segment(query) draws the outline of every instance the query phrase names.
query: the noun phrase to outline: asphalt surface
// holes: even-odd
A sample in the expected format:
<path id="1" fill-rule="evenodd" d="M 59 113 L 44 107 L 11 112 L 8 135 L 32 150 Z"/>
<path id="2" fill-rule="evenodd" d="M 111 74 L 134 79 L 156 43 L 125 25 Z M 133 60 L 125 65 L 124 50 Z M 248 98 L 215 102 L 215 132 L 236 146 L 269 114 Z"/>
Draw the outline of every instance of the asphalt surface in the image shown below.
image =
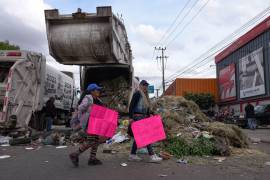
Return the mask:
<path id="1" fill-rule="evenodd" d="M 154 180 L 162 178 L 170 180 L 179 179 L 199 180 L 210 179 L 227 180 L 231 179 L 244 180 L 248 179 L 269 180 L 270 174 L 270 166 L 264 165 L 264 163 L 270 161 L 270 144 L 261 143 L 257 144 L 251 144 L 252 148 L 261 150 L 265 150 L 265 154 L 257 154 L 234 156 L 228 158 L 224 161 L 220 163 L 213 159 L 213 157 L 196 158 L 191 160 L 190 164 L 177 164 L 175 159 L 164 161 L 160 164 L 147 163 L 147 156 L 144 162 L 127 162 L 127 154 L 108 154 L 98 153 L 98 158 L 103 161 L 103 165 L 97 166 L 87 166 L 88 151 L 80 157 L 80 164 L 79 168 L 74 168 L 68 158 L 68 154 L 77 147 L 70 147 L 62 149 L 58 149 L 54 146 L 43 146 L 39 149 L 33 150 L 26 150 L 25 146 L 9 147 L 0 147 L 0 155 L 9 155 L 12 157 L 5 159 L 0 159 L 0 180 L 81 180 L 120 180 L 124 179 L 133 180 L 142 180 L 140 179 Z M 270 129 L 258 130 L 253 132 L 246 130 L 249 136 L 270 137 Z M 120 164 L 124 162 L 127 163 L 127 167 L 122 167 Z"/>

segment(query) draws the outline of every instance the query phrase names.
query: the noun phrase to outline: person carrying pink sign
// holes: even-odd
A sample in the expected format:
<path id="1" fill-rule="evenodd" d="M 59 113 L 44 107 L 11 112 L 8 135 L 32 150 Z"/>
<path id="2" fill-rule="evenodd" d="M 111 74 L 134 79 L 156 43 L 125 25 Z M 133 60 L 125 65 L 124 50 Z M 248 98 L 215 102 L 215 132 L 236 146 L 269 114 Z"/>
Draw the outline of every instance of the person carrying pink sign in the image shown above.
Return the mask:
<path id="1" fill-rule="evenodd" d="M 77 151 L 73 152 L 69 156 L 72 162 L 75 167 L 78 167 L 79 163 L 79 155 L 86 151 L 87 149 L 91 148 L 90 155 L 88 162 L 88 165 L 99 165 L 103 163 L 95 157 L 98 149 L 98 147 L 103 138 L 99 136 L 95 135 L 90 135 L 86 133 L 90 112 L 91 107 L 93 104 L 102 105 L 102 103 L 100 99 L 99 99 L 101 87 L 100 87 L 96 84 L 89 84 L 86 90 L 80 99 L 78 103 L 79 104 L 78 108 L 78 112 L 77 114 L 79 121 L 77 124 L 79 124 L 79 126 L 85 137 L 85 141 L 81 144 Z"/>
<path id="2" fill-rule="evenodd" d="M 149 83 L 147 81 L 143 80 L 140 82 L 140 86 L 139 90 L 134 93 L 129 107 L 129 115 L 132 120 L 133 121 L 137 121 L 150 117 L 150 102 L 148 94 L 148 87 Z M 132 147 L 131 152 L 128 159 L 130 161 L 140 161 L 143 159 L 138 156 L 137 155 L 137 145 L 135 141 L 134 140 Z M 162 158 L 158 157 L 154 152 L 152 147 L 151 144 L 146 146 L 149 154 L 150 156 L 150 161 L 153 162 L 158 162 L 162 161 Z M 132 138 L 133 134 L 131 126 L 132 122 L 131 122 L 129 127 L 128 129 L 128 133 Z"/>

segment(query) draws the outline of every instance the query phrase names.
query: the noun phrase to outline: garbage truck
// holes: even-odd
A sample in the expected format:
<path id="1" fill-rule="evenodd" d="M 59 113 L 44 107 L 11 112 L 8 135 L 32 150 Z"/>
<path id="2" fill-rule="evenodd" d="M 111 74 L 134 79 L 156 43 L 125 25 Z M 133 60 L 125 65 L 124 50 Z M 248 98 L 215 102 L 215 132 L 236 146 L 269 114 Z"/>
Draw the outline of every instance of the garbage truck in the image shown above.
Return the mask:
<path id="1" fill-rule="evenodd" d="M 44 108 L 46 103 L 50 97 L 55 97 L 55 106 L 57 110 L 57 119 L 61 121 L 65 121 L 69 120 L 75 97 L 76 97 L 75 84 L 74 80 L 71 75 L 66 72 L 64 73 L 46 64 L 46 59 L 42 54 L 28 51 L 0 51 L 0 132 L 17 129 L 20 131 L 24 131 L 31 127 L 38 130 L 43 130 L 46 126 Z"/>
<path id="2" fill-rule="evenodd" d="M 123 21 L 123 20 L 112 13 L 112 9 L 110 6 L 96 8 L 96 13 L 88 13 L 84 12 L 79 8 L 77 12 L 70 14 L 59 14 L 59 9 L 45 10 L 45 18 L 48 42 L 50 55 L 55 58 L 55 60 L 62 64 L 69 65 L 80 65 L 80 79 L 81 91 L 84 91 L 89 83 L 96 83 L 104 88 L 101 97 L 102 101 L 109 107 L 123 113 L 127 112 L 130 99 L 131 99 L 133 78 L 132 53 Z"/>

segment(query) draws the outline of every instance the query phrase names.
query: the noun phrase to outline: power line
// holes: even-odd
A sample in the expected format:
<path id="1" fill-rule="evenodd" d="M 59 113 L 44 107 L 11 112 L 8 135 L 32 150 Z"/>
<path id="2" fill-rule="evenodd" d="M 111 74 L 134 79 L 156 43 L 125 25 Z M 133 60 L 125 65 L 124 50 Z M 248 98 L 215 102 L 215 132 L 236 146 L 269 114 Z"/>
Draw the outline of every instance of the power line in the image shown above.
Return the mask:
<path id="1" fill-rule="evenodd" d="M 226 43 L 234 37 L 236 37 L 239 33 L 242 33 L 242 30 L 246 29 L 246 28 L 252 24 L 253 24 L 253 21 L 259 21 L 257 20 L 255 19 L 260 18 L 259 20 L 262 18 L 267 15 L 267 14 L 262 17 L 259 16 L 261 16 L 265 13 L 270 10 L 270 7 L 268 8 L 255 17 L 247 23 L 233 33 L 228 36 L 220 42 L 214 46 L 209 50 L 205 53 L 195 60 L 195 62 L 204 56 L 210 53 L 214 50 L 219 46 L 220 46 Z M 177 73 L 175 73 L 169 77 L 169 78 L 175 75 Z M 178 72 L 182 71 L 180 70 L 181 71 L 176 71 Z M 232 35 L 233 37 L 231 37 Z"/>
<path id="2" fill-rule="evenodd" d="M 225 41 L 227 44 L 227 41 L 232 40 L 232 37 L 231 37 L 233 34 L 233 37 L 236 37 L 238 33 L 239 34 L 241 31 L 242 33 L 242 30 L 246 29 L 246 27 L 250 26 L 251 23 L 252 25 L 254 20 L 259 21 L 255 19 L 259 18 L 257 17 L 261 18 L 259 20 L 263 18 L 265 16 L 268 14 L 265 14 L 265 15 L 261 17 L 258 16 L 260 16 L 269 10 L 270 10 L 270 8 L 267 8 L 267 9 L 258 15 L 250 21 L 240 28 L 223 40 L 217 44 L 205 53 L 195 60 L 195 61 L 203 57 L 203 56 L 208 54 L 217 48 L 217 47 L 223 45 L 221 44 L 225 44 Z M 174 76 L 175 75 L 171 75 L 170 77 Z M 223 49 L 218 49 L 221 50 Z"/>
<path id="3" fill-rule="evenodd" d="M 207 0 L 205 4 L 202 6 L 201 7 L 197 12 L 190 20 L 189 22 L 185 24 L 181 31 L 174 36 L 172 40 L 168 42 L 166 46 L 168 47 L 175 39 L 176 41 L 177 36 L 178 38 L 180 34 L 181 35 L 183 32 L 193 21 L 202 11 L 210 1 L 211 0 Z"/>
<path id="4" fill-rule="evenodd" d="M 163 45 L 164 43 L 165 45 L 165 43 L 177 29 L 184 21 L 191 12 L 196 5 L 200 0 L 198 0 L 194 1 L 194 2 L 191 6 L 190 8 L 181 19 L 179 22 L 174 28 L 164 41 Z"/>
<path id="5" fill-rule="evenodd" d="M 265 17 L 270 9 L 270 7 L 268 7 L 268 8 L 259 14 L 247 23 L 241 27 L 233 33 L 228 36 L 220 42 L 214 46 L 209 50 L 198 58 L 196 58 L 195 62 L 200 59 L 207 55 L 216 49 L 223 44 L 227 43 L 230 39 L 232 42 L 232 38 L 236 37 L 239 33 L 246 29 L 253 24 L 258 21 Z M 189 65 L 185 68 L 179 71 L 178 71 L 169 77 L 170 78 L 174 77 L 176 74 L 178 77 L 177 73 L 183 71 L 181 72 L 185 71 L 185 69 L 189 68 L 190 70 L 190 67 L 188 67 L 195 63 L 191 63 L 193 64 Z M 219 49 L 210 55 L 211 56 L 220 51 L 224 49 L 231 44 L 231 43 Z M 193 67 L 198 64 L 202 62 L 208 58 L 210 57 L 208 56 L 201 61 L 192 66 Z"/>
<path id="6" fill-rule="evenodd" d="M 181 75 L 190 70 L 195 70 L 199 68 L 194 69 L 192 68 L 198 66 L 205 60 L 206 60 L 211 57 L 218 52 L 221 51 L 231 45 L 233 42 L 229 44 L 224 47 L 221 48 L 223 49 L 220 49 L 215 52 L 209 56 L 203 59 L 203 60 L 189 68 L 177 75 L 177 77 L 181 76 Z M 212 60 L 211 58 L 209 62 L 208 60 L 204 65 L 207 63 L 208 63 Z M 266 14 L 259 19 L 261 19 L 265 16 L 268 14 Z"/>
<path id="7" fill-rule="evenodd" d="M 162 36 L 160 40 L 159 40 L 157 44 L 159 45 L 160 42 L 165 38 L 167 33 L 169 33 L 171 29 L 172 29 L 174 25 L 177 21 L 177 20 L 184 11 L 185 9 L 191 1 L 192 0 L 188 0 L 178 13 L 177 15 L 169 27 Z"/>
<path id="8" fill-rule="evenodd" d="M 197 66 L 204 61 L 208 59 L 221 50 L 225 49 L 226 48 L 230 45 L 233 43 L 231 43 L 221 49 L 217 50 L 217 51 L 205 58 L 203 60 L 189 68 L 184 71 L 183 71 L 179 74 L 167 81 L 168 83 L 172 82 L 174 78 L 178 77 L 182 77 L 180 76 L 182 75 L 190 70 L 193 71 L 191 70 L 195 70 L 197 69 L 192 69 L 192 68 Z M 209 62 L 208 60 L 204 65 L 207 63 L 208 63 L 212 60 L 211 58 Z"/>
<path id="9" fill-rule="evenodd" d="M 239 34 L 240 33 L 259 21 L 263 18 L 268 15 L 270 8 L 270 7 L 269 7 L 264 10 L 264 11 L 260 13 L 251 20 L 235 31 L 220 42 L 214 46 L 209 50 L 198 58 L 196 58 L 195 63 L 196 64 L 192 63 L 181 70 L 177 71 L 177 73 L 172 74 L 168 79 L 177 77 L 180 75 L 184 74 L 188 70 L 192 69 L 198 66 L 198 64 L 206 63 L 211 62 L 209 60 L 206 62 L 205 61 L 217 53 L 221 51 L 233 43 L 233 38 L 238 36 Z M 228 42 L 229 40 L 230 42 L 230 43 L 222 47 L 217 50 L 216 50 L 217 48 Z M 196 62 L 199 60 L 204 57 L 205 57 L 205 58 L 199 62 Z M 213 52 L 215 53 L 211 53 L 215 50 L 217 51 Z M 176 74 L 179 72 L 180 72 L 180 74 Z M 208 55 L 210 53 L 212 54 Z M 204 56 L 208 56 L 206 57 Z M 210 60 L 212 60 L 211 58 Z"/>
<path id="10" fill-rule="evenodd" d="M 190 68 L 186 70 L 179 75 L 178 76 L 182 75 L 183 74 L 189 70 L 194 70 L 194 68 L 196 68 L 198 66 L 203 66 L 200 64 L 206 61 L 204 60 L 206 60 L 214 55 L 218 52 L 223 50 L 229 46 L 229 45 L 233 44 L 231 43 L 226 46 L 224 47 L 221 48 L 223 49 L 220 49 L 215 52 L 210 56 L 209 56 L 202 61 L 194 65 Z M 207 63 L 213 59 L 211 59 L 206 62 Z"/>

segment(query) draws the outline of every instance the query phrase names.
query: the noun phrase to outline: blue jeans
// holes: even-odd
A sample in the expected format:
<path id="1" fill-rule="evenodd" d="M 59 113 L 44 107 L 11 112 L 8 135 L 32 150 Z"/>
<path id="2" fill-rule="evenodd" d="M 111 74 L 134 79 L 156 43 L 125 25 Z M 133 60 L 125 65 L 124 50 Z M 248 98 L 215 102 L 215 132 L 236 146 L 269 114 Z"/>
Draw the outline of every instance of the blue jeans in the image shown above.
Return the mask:
<path id="1" fill-rule="evenodd" d="M 137 150 L 137 146 L 135 140 L 134 140 L 131 151 L 131 154 L 136 155 Z M 149 156 L 150 155 L 154 155 L 154 152 L 151 144 L 146 146 L 148 151 Z M 140 116 L 137 116 L 133 118 L 135 120 L 133 121 L 137 121 L 148 117 L 144 115 Z"/>
<path id="2" fill-rule="evenodd" d="M 248 122 L 248 125 L 249 129 L 256 129 L 257 125 L 256 120 L 255 118 L 247 118 Z"/>
<path id="3" fill-rule="evenodd" d="M 53 119 L 52 117 L 45 117 L 46 123 L 46 129 L 47 131 L 51 131 L 52 127 Z"/>

